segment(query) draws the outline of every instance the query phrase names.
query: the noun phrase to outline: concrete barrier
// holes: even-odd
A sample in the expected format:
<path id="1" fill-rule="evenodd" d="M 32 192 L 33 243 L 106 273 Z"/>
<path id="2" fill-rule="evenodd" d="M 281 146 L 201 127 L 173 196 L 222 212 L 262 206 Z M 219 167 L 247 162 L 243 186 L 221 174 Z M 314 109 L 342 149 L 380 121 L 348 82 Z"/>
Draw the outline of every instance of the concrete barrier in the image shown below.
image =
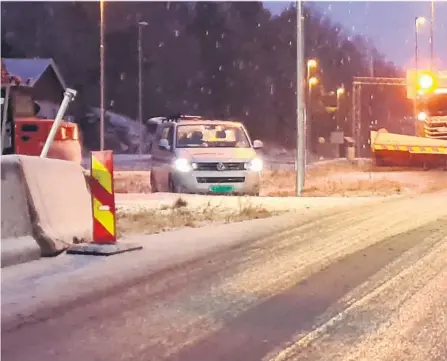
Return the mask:
<path id="1" fill-rule="evenodd" d="M 91 241 L 92 235 L 92 220 L 91 199 L 87 188 L 82 166 L 69 161 L 23 156 L 21 158 L 22 169 L 26 183 L 29 196 L 28 200 L 30 208 L 34 237 L 38 243 L 44 256 L 54 255 L 64 250 L 71 244 Z"/>
<path id="2" fill-rule="evenodd" d="M 88 191 L 82 167 L 79 165 L 69 161 L 28 156 L 13 156 L 2 156 L 2 245 L 6 243 L 4 239 L 32 235 L 39 247 L 43 256 L 51 256 L 56 255 L 74 243 L 91 241 L 92 235 L 92 216 L 90 195 Z M 4 183 L 8 186 L 3 188 Z M 4 215 L 8 214 L 5 220 Z M 14 248 L 9 246 L 9 250 Z"/>
<path id="3" fill-rule="evenodd" d="M 27 196 L 27 190 L 22 171 L 19 157 L 14 154 L 9 156 L 2 156 L 1 161 L 1 267 L 11 266 L 10 265 L 32 261 L 40 258 L 41 252 L 39 247 L 32 236 L 32 226 L 31 222 Z"/>

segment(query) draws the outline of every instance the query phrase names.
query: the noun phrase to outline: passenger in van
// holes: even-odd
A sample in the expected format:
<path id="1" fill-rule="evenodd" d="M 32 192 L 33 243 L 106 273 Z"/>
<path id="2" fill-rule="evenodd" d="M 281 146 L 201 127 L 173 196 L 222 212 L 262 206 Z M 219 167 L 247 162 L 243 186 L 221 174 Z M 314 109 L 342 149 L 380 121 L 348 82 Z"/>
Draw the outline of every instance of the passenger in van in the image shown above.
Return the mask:
<path id="1" fill-rule="evenodd" d="M 181 146 L 184 146 L 188 144 L 189 142 L 188 138 L 186 133 L 182 133 L 179 138 L 178 140 L 178 144 Z"/>
<path id="2" fill-rule="evenodd" d="M 194 145 L 202 145 L 203 143 L 203 133 L 199 131 L 196 131 L 192 132 L 189 144 Z"/>

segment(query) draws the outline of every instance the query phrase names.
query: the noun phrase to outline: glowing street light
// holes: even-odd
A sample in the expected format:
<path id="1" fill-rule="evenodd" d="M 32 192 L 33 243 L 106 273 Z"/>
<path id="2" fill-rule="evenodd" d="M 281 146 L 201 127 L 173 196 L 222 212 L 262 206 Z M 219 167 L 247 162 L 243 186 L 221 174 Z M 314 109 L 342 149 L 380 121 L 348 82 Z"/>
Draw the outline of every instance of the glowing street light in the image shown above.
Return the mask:
<path id="1" fill-rule="evenodd" d="M 345 91 L 344 87 L 339 87 L 336 92 L 337 98 L 337 111 L 336 115 L 337 129 L 338 131 L 340 128 L 340 100 L 341 96 L 345 93 Z"/>
<path id="2" fill-rule="evenodd" d="M 309 59 L 307 62 L 307 72 L 306 76 L 307 84 L 310 84 L 309 81 L 310 80 L 312 71 L 310 70 L 317 68 L 318 64 L 317 60 L 315 59 Z"/>
<path id="3" fill-rule="evenodd" d="M 425 25 L 426 21 L 426 18 L 424 17 L 417 17 L 415 21 L 417 27 L 419 27 L 423 25 Z"/>
<path id="4" fill-rule="evenodd" d="M 316 68 L 318 65 L 317 61 L 314 59 L 309 59 L 307 63 L 307 68 L 309 69 Z"/>
<path id="5" fill-rule="evenodd" d="M 311 134 L 312 130 L 312 91 L 313 87 L 317 85 L 319 82 L 317 78 L 313 76 L 314 77 L 309 77 L 309 73 L 308 71 L 307 88 L 308 93 L 307 96 L 307 119 L 305 131 L 306 137 L 306 143 L 308 144 L 308 148 L 306 149 L 312 150 L 311 145 L 312 139 Z M 305 159 L 306 165 L 307 163 L 307 155 L 306 153 Z"/>
<path id="6" fill-rule="evenodd" d="M 319 83 L 318 79 L 316 77 L 312 77 L 308 80 L 309 90 L 309 92 L 311 88 Z"/>

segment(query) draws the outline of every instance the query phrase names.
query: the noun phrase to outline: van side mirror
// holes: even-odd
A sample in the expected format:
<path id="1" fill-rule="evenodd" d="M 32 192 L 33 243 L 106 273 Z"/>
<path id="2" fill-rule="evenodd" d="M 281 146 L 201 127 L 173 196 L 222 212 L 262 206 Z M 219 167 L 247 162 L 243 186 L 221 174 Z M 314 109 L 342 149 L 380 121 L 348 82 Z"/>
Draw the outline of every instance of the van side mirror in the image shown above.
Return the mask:
<path id="1" fill-rule="evenodd" d="M 159 144 L 159 149 L 165 150 L 169 151 L 170 150 L 170 146 L 168 140 L 166 139 L 160 139 Z"/>
<path id="2" fill-rule="evenodd" d="M 259 149 L 263 148 L 263 142 L 259 140 L 255 140 L 253 143 L 253 148 L 255 149 Z"/>

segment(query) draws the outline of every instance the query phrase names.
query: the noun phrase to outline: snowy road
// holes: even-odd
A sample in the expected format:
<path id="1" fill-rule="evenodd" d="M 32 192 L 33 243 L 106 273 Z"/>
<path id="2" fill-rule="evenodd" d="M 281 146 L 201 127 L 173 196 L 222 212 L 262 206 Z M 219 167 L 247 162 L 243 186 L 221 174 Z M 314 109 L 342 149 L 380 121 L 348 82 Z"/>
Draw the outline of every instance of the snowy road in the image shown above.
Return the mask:
<path id="1" fill-rule="evenodd" d="M 433 194 L 387 200 L 317 217 L 298 220 L 293 228 L 232 247 L 204 258 L 200 258 L 144 277 L 107 293 L 99 294 L 82 303 L 76 302 L 56 310 L 49 319 L 35 319 L 18 327 L 2 327 L 2 361 L 77 361 L 81 360 L 110 361 L 154 361 L 158 360 L 205 361 L 280 361 L 284 360 L 315 361 L 402 361 L 438 361 L 447 359 L 447 226 L 446 191 Z M 213 242 L 213 234 L 209 233 L 209 241 Z"/>

